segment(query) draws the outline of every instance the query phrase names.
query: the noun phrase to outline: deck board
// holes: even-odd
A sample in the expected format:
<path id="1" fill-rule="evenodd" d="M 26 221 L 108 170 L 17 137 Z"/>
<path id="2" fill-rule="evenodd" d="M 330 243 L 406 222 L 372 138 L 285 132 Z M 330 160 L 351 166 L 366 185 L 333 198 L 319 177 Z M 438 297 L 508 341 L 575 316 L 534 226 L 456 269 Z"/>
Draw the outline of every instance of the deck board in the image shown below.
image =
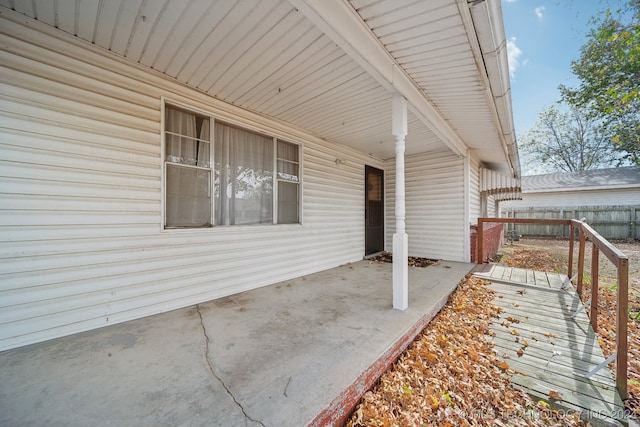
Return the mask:
<path id="1" fill-rule="evenodd" d="M 537 286 L 545 287 L 548 288 L 550 287 L 549 282 L 547 278 L 547 273 L 536 271 L 535 270 L 534 275 L 535 281 Z"/>
<path id="2" fill-rule="evenodd" d="M 535 285 L 535 277 L 534 272 L 530 270 L 526 270 L 527 279 L 526 283 L 531 285 Z"/>
<path id="3" fill-rule="evenodd" d="M 497 282 L 513 284 L 522 284 L 530 286 L 535 286 L 550 289 L 560 289 L 566 276 L 557 273 L 545 272 L 536 272 L 529 270 L 515 268 L 496 265 L 487 266 L 483 265 L 478 267 L 474 270 L 474 274 L 478 277 Z"/>
<path id="4" fill-rule="evenodd" d="M 505 268 L 505 267 L 500 266 L 496 266 L 491 270 L 490 275 L 490 277 L 494 279 L 502 279 L 504 274 Z"/>
<path id="5" fill-rule="evenodd" d="M 526 271 L 521 269 L 512 269 L 511 280 L 511 281 L 519 283 L 526 283 L 527 278 L 526 273 Z"/>
<path id="6" fill-rule="evenodd" d="M 560 289 L 567 277 L 556 273 L 547 273 L 494 265 L 476 269 L 473 274 L 489 281 L 491 289 L 497 293 L 493 303 L 502 309 L 501 317 L 492 323 L 491 332 L 496 352 L 504 358 L 513 373 L 511 380 L 515 386 L 527 392 L 537 400 L 544 400 L 559 408 L 618 416 L 624 413 L 624 405 L 617 392 L 612 372 L 606 367 L 588 379 L 584 377 L 605 359 L 585 310 L 573 316 L 582 303 L 573 288 Z M 552 391 L 559 393 L 563 400 L 551 400 L 548 394 Z"/>
<path id="7" fill-rule="evenodd" d="M 569 352 L 564 352 L 560 351 L 560 355 L 552 353 L 558 350 L 556 346 L 544 343 L 537 343 L 532 340 L 527 340 L 529 347 L 520 346 L 519 348 L 523 348 L 523 355 L 519 356 L 516 350 L 512 344 L 513 337 L 508 337 L 496 335 L 492 340 L 496 347 L 496 351 L 501 355 L 506 354 L 511 359 L 517 360 L 535 367 L 539 367 L 540 360 L 544 360 L 546 365 L 546 363 L 558 365 L 558 369 L 563 369 L 573 373 L 578 373 L 584 375 L 590 372 L 584 368 L 599 364 L 603 360 L 599 354 L 584 353 L 576 355 Z M 601 372 L 597 372 L 592 378 L 602 384 L 611 387 L 615 387 L 615 382 L 611 376 Z M 576 363 L 576 356 L 578 359 L 579 363 Z"/>
<path id="8" fill-rule="evenodd" d="M 551 288 L 554 289 L 561 289 L 562 286 L 564 281 L 565 276 L 558 274 L 551 274 L 547 273 L 547 277 Z"/>

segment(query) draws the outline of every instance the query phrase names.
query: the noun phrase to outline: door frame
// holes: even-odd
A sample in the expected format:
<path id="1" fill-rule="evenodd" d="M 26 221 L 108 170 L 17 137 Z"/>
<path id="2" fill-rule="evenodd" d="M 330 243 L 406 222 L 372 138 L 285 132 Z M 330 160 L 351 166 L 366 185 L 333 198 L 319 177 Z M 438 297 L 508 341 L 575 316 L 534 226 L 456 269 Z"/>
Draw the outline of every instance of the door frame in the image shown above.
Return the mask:
<path id="1" fill-rule="evenodd" d="M 364 246 L 364 256 L 379 252 L 384 251 L 385 239 L 385 209 L 384 186 L 384 170 L 365 164 L 364 177 L 364 210 L 364 235 L 365 239 Z M 370 215 L 371 215 L 369 203 L 369 172 L 379 173 L 380 179 L 380 207 L 381 225 L 376 227 L 370 227 L 369 224 Z M 374 228 L 378 229 L 376 237 L 376 242 L 371 242 L 372 238 L 371 234 Z M 374 245 L 376 249 L 369 249 Z"/>

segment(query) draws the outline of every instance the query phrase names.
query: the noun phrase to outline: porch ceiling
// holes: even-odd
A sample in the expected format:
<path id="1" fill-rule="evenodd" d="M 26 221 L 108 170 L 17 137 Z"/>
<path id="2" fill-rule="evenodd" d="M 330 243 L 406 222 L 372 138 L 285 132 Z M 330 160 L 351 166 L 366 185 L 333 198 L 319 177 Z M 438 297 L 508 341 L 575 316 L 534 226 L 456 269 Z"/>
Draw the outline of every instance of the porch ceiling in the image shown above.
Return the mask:
<path id="1" fill-rule="evenodd" d="M 391 91 L 398 88 L 396 82 L 386 83 L 376 71 L 375 61 L 385 56 L 395 63 L 390 73 L 400 73 L 418 98 L 408 100 L 411 105 L 406 152 L 411 155 L 447 146 L 461 153 L 468 147 L 487 165 L 508 165 L 509 161 L 502 136 L 505 132 L 495 114 L 495 107 L 485 69 L 474 50 L 477 40 L 466 0 L 347 0 L 323 3 L 312 0 L 263 0 L 252 2 L 240 0 L 167 0 L 163 1 L 121 0 L 108 1 L 96 0 L 0 0 L 0 5 L 10 8 L 114 53 L 151 68 L 219 99 L 307 130 L 324 139 L 353 147 L 382 159 L 394 158 L 394 142 L 391 132 Z M 337 40 L 352 30 L 339 22 L 320 25 L 325 17 L 316 9 L 329 3 L 343 9 L 342 17 L 350 17 L 382 49 L 377 53 L 357 52 Z"/>
<path id="2" fill-rule="evenodd" d="M 441 0 L 418 1 L 410 0 L 349 0 L 353 7 L 391 55 L 436 108 L 469 148 L 475 151 L 481 159 L 500 158 L 500 129 L 496 125 L 487 93 L 487 84 L 483 79 L 484 68 L 477 64 L 472 50 L 470 37 L 464 24 L 465 8 L 468 15 L 467 1 Z"/>

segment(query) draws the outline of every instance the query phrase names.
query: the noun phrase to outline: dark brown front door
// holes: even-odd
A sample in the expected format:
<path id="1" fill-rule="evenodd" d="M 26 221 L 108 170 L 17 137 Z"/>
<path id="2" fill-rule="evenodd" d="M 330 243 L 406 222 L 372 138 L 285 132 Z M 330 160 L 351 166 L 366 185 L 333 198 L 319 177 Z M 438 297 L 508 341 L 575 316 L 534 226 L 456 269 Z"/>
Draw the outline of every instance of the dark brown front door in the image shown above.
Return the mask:
<path id="1" fill-rule="evenodd" d="M 383 171 L 369 166 L 365 166 L 365 253 L 366 255 L 382 251 L 384 250 L 384 225 L 383 180 Z"/>

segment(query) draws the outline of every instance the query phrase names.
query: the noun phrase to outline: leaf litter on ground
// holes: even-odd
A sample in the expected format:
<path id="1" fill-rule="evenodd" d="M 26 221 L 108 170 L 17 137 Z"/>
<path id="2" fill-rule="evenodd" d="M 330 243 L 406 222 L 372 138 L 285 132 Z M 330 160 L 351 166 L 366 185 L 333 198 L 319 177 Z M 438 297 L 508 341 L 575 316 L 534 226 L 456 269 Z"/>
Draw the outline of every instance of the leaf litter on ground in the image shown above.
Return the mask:
<path id="1" fill-rule="evenodd" d="M 490 324 L 499 317 L 501 310 L 493 304 L 494 292 L 487 287 L 485 281 L 469 275 L 459 286 L 445 306 L 406 350 L 389 370 L 383 374 L 375 386 L 364 394 L 346 425 L 347 427 L 436 426 L 493 426 L 497 425 L 520 426 L 588 426 L 575 415 L 567 416 L 552 410 L 546 401 L 536 402 L 512 385 L 510 377 L 514 372 L 505 360 L 497 354 L 491 341 Z"/>
<path id="2" fill-rule="evenodd" d="M 408 265 L 416 267 L 427 267 L 432 265 L 436 265 L 440 264 L 440 260 L 421 257 L 417 257 L 410 256 L 408 259 Z M 382 252 L 368 259 L 371 261 L 392 263 L 393 258 L 392 253 L 388 252 Z"/>

